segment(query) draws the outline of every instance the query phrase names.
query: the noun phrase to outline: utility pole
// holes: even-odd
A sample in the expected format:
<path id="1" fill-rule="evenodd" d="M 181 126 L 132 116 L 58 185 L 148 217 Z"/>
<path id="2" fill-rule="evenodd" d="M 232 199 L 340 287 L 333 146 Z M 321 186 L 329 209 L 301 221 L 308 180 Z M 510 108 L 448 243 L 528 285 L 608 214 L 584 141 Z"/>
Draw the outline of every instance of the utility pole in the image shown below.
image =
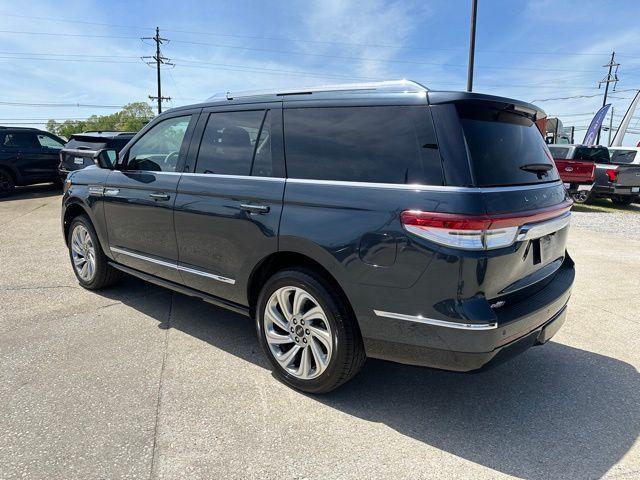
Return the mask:
<path id="1" fill-rule="evenodd" d="M 617 72 L 620 64 L 615 62 L 615 51 L 613 51 L 611 55 L 611 59 L 609 63 L 602 67 L 608 67 L 608 74 L 598 84 L 598 89 L 604 82 L 605 86 L 605 89 L 602 107 L 606 105 L 609 87 L 609 83 L 614 83 L 614 92 L 618 79 Z M 600 139 L 601 129 L 599 129 L 597 134 L 596 145 L 600 145 Z M 615 67 L 615 71 L 612 72 L 613 67 Z"/>
<path id="2" fill-rule="evenodd" d="M 477 8 L 477 0 L 471 0 L 471 17 L 470 32 L 469 55 L 468 65 L 467 86 L 467 91 L 472 93 L 473 85 L 474 61 L 475 47 L 476 26 Z"/>
<path id="3" fill-rule="evenodd" d="M 149 100 L 157 100 L 157 104 L 158 114 L 162 113 L 162 102 L 165 101 L 171 100 L 171 97 L 163 97 L 161 90 L 161 65 L 174 66 L 174 64 L 170 62 L 169 58 L 162 56 L 160 46 L 165 42 L 169 43 L 168 39 L 160 37 L 159 27 L 156 27 L 156 33 L 154 37 L 142 37 L 141 40 L 153 40 L 156 44 L 156 54 L 153 56 L 145 56 L 141 57 L 143 61 L 150 65 L 156 64 L 157 78 L 157 96 L 149 96 Z M 147 60 L 152 59 L 152 62 Z"/>

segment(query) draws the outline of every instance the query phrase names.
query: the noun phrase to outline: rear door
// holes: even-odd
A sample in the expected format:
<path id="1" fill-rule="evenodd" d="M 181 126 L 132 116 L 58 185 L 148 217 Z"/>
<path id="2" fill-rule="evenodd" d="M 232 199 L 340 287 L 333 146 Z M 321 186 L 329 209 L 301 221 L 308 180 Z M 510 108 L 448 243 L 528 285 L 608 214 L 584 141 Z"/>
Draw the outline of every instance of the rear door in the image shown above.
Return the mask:
<path id="1" fill-rule="evenodd" d="M 176 282 L 182 282 L 177 267 L 178 252 L 173 220 L 173 207 L 176 197 L 176 191 L 191 135 L 199 112 L 181 112 L 164 118 L 146 130 L 123 154 L 120 169 L 112 171 L 106 181 L 102 195 L 110 249 L 116 261 L 124 265 Z"/>
<path id="2" fill-rule="evenodd" d="M 19 170 L 25 181 L 32 181 L 52 179 L 52 174 L 51 163 L 56 164 L 57 156 L 57 152 L 53 155 L 41 147 L 36 132 L 32 131 L 15 131 L 6 135 L 4 147 L 10 149 L 14 152 L 16 160 L 16 166 Z M 53 163 L 50 159 L 55 156 Z"/>
<path id="3" fill-rule="evenodd" d="M 189 158 L 179 185 L 175 206 L 175 222 L 178 247 L 178 267 L 185 284 L 193 288 L 239 303 L 246 303 L 246 283 L 251 272 L 258 262 L 278 249 L 278 232 L 285 183 L 282 141 L 282 117 L 281 102 L 276 103 L 205 109 L 200 119 L 189 153 Z"/>

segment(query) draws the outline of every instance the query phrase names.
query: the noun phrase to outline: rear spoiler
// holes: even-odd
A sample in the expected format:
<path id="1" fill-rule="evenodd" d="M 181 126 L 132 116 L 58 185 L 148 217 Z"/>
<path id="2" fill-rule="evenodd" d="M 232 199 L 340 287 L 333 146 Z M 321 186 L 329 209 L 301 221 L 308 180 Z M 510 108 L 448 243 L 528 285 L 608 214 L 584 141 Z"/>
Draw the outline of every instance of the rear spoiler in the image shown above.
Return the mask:
<path id="1" fill-rule="evenodd" d="M 64 148 L 61 149 L 59 154 L 61 163 L 64 162 L 64 155 L 69 155 L 80 158 L 85 159 L 91 159 L 98 166 L 102 168 L 114 168 L 110 164 L 104 165 L 104 159 L 103 152 L 110 149 L 104 149 L 96 150 L 84 148 L 70 149 Z"/>

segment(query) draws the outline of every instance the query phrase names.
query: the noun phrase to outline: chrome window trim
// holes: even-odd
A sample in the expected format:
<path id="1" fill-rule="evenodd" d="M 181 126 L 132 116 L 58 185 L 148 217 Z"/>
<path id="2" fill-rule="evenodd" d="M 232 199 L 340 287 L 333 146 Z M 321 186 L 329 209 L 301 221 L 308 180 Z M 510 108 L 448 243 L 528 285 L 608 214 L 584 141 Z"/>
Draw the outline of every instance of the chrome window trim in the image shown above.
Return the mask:
<path id="1" fill-rule="evenodd" d="M 416 316 L 377 310 L 373 309 L 374 313 L 378 316 L 424 324 L 448 328 L 476 331 L 481 331 L 497 329 L 497 324 L 496 322 L 485 324 L 474 324 L 453 322 L 428 318 L 418 315 Z"/>
<path id="2" fill-rule="evenodd" d="M 366 182 L 343 181 L 335 180 L 321 180 L 309 179 L 287 178 L 286 183 L 323 185 L 344 186 L 371 188 L 379 188 L 405 190 L 426 191 L 443 191 L 468 192 L 489 193 L 494 192 L 517 191 L 538 189 L 558 186 L 562 185 L 562 181 L 557 181 L 549 183 L 515 186 L 493 187 L 473 187 L 451 186 L 412 184 L 397 184 Z"/>
<path id="3" fill-rule="evenodd" d="M 160 260 L 150 257 L 129 251 L 128 250 L 116 247 L 110 247 L 112 252 L 121 254 L 145 261 L 181 271 L 213 279 L 225 283 L 233 285 L 237 282 L 233 279 L 209 273 L 183 266 L 178 264 Z"/>
<path id="4" fill-rule="evenodd" d="M 201 176 L 205 177 L 239 179 L 239 180 L 250 179 L 265 181 L 287 182 L 287 183 L 354 187 L 396 189 L 401 190 L 428 191 L 471 192 L 484 193 L 530 190 L 553 187 L 563 185 L 561 180 L 548 183 L 514 186 L 488 187 L 474 187 L 452 186 L 433 185 L 413 184 L 397 184 L 370 182 L 364 182 L 333 180 L 321 180 L 278 177 L 270 177 L 243 175 L 209 174 L 203 173 L 181 172 L 148 171 L 138 170 L 132 171 L 128 172 L 142 172 L 151 174 L 170 175 L 179 175 L 195 177 Z"/>

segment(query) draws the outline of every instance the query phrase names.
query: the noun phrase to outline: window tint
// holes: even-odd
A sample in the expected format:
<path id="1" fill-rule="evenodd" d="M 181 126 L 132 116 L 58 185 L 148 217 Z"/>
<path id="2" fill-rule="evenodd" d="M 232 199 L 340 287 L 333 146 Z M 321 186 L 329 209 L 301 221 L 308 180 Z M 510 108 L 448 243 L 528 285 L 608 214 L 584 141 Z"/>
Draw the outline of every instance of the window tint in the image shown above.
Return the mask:
<path id="1" fill-rule="evenodd" d="M 176 171 L 177 164 L 181 147 L 191 116 L 169 118 L 154 126 L 147 132 L 129 149 L 127 169 L 132 170 L 161 171 Z"/>
<path id="2" fill-rule="evenodd" d="M 584 146 L 580 147 L 577 147 L 574 156 L 574 160 L 589 161 L 599 163 L 610 163 L 610 158 L 609 153 L 607 148 L 603 147 L 591 147 Z"/>
<path id="3" fill-rule="evenodd" d="M 37 137 L 39 144 L 43 147 L 59 149 L 63 147 L 63 144 L 49 135 L 39 134 L 38 133 Z"/>
<path id="4" fill-rule="evenodd" d="M 458 113 L 463 128 L 465 140 L 473 169 L 477 186 L 494 186 L 528 184 L 552 181 L 560 179 L 551 155 L 538 128 L 531 118 L 517 112 L 496 106 L 471 104 L 457 104 Z"/>
<path id="5" fill-rule="evenodd" d="M 551 152 L 553 158 L 560 159 L 566 159 L 569 153 L 570 148 L 566 147 L 558 147 L 550 145 L 548 147 L 550 152 Z"/>
<path id="6" fill-rule="evenodd" d="M 629 164 L 633 162 L 636 156 L 637 152 L 636 150 L 610 150 L 611 158 L 611 163 L 624 164 Z"/>
<path id="7" fill-rule="evenodd" d="M 39 148 L 40 146 L 37 140 L 35 133 L 29 132 L 14 132 L 12 133 L 7 133 L 4 139 L 3 146 L 7 147 L 26 148 Z"/>
<path id="8" fill-rule="evenodd" d="M 284 111 L 287 175 L 292 178 L 386 183 L 416 183 L 441 185 L 443 181 L 442 169 L 428 107 L 408 107 L 390 106 L 386 107 L 353 107 L 288 109 Z"/>
<path id="9" fill-rule="evenodd" d="M 265 114 L 264 110 L 258 111 L 247 111 L 212 113 L 209 117 L 201 142 L 197 160 L 195 172 L 200 173 L 236 175 L 250 175 L 256 143 Z M 259 144 L 259 154 L 256 158 L 260 164 L 271 163 L 271 155 L 268 128 Z"/>

